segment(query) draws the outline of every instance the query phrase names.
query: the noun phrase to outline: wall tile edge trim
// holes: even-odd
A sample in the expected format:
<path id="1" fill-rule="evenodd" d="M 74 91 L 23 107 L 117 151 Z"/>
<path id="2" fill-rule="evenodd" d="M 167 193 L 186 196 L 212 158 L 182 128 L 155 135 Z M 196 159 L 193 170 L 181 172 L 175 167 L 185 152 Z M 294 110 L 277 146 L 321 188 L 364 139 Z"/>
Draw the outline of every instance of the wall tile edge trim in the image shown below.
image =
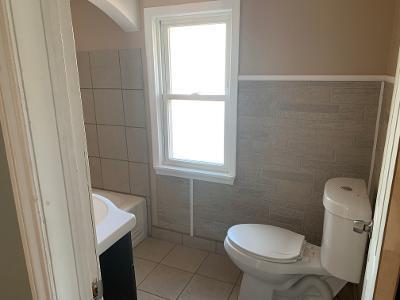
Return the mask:
<path id="1" fill-rule="evenodd" d="M 395 77 L 387 75 L 239 75 L 239 81 L 386 81 L 392 83 L 395 81 Z"/>
<path id="2" fill-rule="evenodd" d="M 385 83 L 386 82 L 382 81 L 380 91 L 378 107 L 376 119 L 373 148 L 371 158 L 370 173 L 367 186 L 368 190 L 368 194 L 370 197 L 372 180 L 373 175 L 376 156 L 376 151 L 379 131 L 382 106 L 384 91 L 385 87 Z"/>

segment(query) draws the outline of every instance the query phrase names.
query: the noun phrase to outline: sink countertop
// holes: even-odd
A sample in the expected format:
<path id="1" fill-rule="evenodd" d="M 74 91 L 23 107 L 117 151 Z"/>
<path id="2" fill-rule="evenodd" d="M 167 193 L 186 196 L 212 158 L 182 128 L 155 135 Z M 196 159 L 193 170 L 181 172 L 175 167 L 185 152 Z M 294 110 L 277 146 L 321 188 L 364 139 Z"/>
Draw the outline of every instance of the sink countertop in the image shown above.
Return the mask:
<path id="1" fill-rule="evenodd" d="M 133 229 L 136 223 L 136 219 L 134 215 L 126 212 L 118 208 L 108 199 L 100 195 L 93 193 L 93 204 L 95 217 L 97 241 L 97 254 L 100 255 L 121 238 Z"/>

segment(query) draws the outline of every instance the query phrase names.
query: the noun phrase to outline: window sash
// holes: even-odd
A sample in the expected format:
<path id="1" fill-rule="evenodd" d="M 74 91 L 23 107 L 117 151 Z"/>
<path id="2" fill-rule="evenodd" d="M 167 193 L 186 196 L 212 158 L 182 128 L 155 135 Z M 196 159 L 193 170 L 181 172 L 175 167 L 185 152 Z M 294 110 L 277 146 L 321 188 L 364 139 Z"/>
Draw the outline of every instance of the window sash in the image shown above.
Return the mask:
<path id="1" fill-rule="evenodd" d="M 192 101 L 196 100 L 203 101 L 226 101 L 228 100 L 228 96 L 222 95 L 203 95 L 193 94 L 189 95 L 181 94 L 167 94 L 162 96 L 164 101 L 173 100 Z"/>
<path id="2" fill-rule="evenodd" d="M 161 98 L 162 114 L 163 146 L 163 159 L 164 163 L 172 167 L 190 168 L 197 170 L 224 172 L 228 171 L 228 151 L 227 147 L 228 143 L 227 123 L 228 121 L 227 114 L 229 109 L 228 104 L 230 100 L 230 81 L 231 67 L 230 63 L 231 57 L 231 21 L 229 16 L 225 14 L 215 14 L 215 15 L 183 17 L 167 19 L 160 22 L 160 51 L 159 56 L 162 62 L 161 77 Z M 171 86 L 170 81 L 170 61 L 169 54 L 170 50 L 169 45 L 168 31 L 169 27 L 214 24 L 219 24 L 222 23 L 226 24 L 226 43 L 225 66 L 225 94 L 219 95 L 180 94 L 176 94 L 170 93 Z M 224 164 L 219 164 L 213 163 L 179 159 L 172 158 L 172 146 L 171 117 L 170 100 L 174 100 L 191 101 L 195 100 L 214 101 L 225 101 L 224 121 L 225 125 L 224 134 Z"/>
<path id="3" fill-rule="evenodd" d="M 211 162 L 207 162 L 191 160 L 179 159 L 172 157 L 172 129 L 170 125 L 172 120 L 171 115 L 170 102 L 169 100 L 178 100 L 176 99 L 169 99 L 163 103 L 163 116 L 164 114 L 163 123 L 163 146 L 164 162 L 169 165 L 173 166 L 182 167 L 188 167 L 194 169 L 199 169 L 209 171 L 227 171 L 227 157 L 226 155 L 227 151 L 226 147 L 227 143 L 226 124 L 226 106 L 224 113 L 225 122 L 224 127 L 224 164 L 219 164 Z M 195 101 L 199 99 L 194 99 L 192 100 L 181 100 L 184 101 Z"/>
<path id="4" fill-rule="evenodd" d="M 230 64 L 231 56 L 231 21 L 229 16 L 225 14 L 216 14 L 214 15 L 183 17 L 167 19 L 160 22 L 161 60 L 163 62 L 162 75 L 162 94 L 171 95 L 171 91 L 170 68 L 171 70 L 170 59 L 170 47 L 168 29 L 172 27 L 187 26 L 198 25 L 221 24 L 221 23 L 226 24 L 226 42 L 225 65 L 225 93 L 220 95 L 212 95 L 209 97 L 222 96 L 227 96 L 229 99 L 230 89 L 230 80 L 231 68 Z M 199 96 L 205 96 L 204 94 Z"/>

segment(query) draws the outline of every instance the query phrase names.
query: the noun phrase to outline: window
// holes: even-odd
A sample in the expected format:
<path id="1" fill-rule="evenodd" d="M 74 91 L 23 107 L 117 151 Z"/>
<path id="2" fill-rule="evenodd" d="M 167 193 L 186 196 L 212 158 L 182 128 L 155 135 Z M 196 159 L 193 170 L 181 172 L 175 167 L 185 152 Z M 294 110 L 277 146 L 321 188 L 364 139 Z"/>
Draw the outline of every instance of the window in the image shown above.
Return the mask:
<path id="1" fill-rule="evenodd" d="M 238 58 L 239 0 L 225 0 L 183 5 L 152 8 L 145 8 L 145 28 L 146 48 L 149 70 L 148 75 L 151 125 L 152 126 L 153 160 L 156 173 L 160 174 L 232 184 L 235 176 L 236 144 L 236 122 Z"/>

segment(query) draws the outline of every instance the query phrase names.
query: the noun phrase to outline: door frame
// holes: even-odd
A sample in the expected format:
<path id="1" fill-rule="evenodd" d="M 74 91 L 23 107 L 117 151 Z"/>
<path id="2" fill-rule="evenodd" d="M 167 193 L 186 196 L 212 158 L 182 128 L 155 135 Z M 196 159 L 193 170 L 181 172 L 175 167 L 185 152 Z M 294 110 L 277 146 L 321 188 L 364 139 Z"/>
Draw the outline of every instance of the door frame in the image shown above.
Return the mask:
<path id="1" fill-rule="evenodd" d="M 396 299 L 396 295 L 397 291 L 400 272 L 400 236 L 398 233 L 400 229 L 400 165 L 399 154 L 398 152 L 396 167 L 390 200 L 384 238 L 383 242 L 381 255 L 375 289 L 374 296 L 377 299 Z"/>
<path id="2" fill-rule="evenodd" d="M 90 179 L 76 61 L 69 0 L 1 0 L 0 5 L 0 119 L 10 171 L 17 213 L 32 293 L 34 299 L 92 299 L 91 283 L 100 277 L 91 196 Z M 400 88 L 397 74 L 395 84 L 375 213 L 375 225 L 369 249 L 362 299 L 372 299 L 378 267 L 400 134 Z"/>
<path id="3" fill-rule="evenodd" d="M 33 0 L 29 1 L 9 0 L 1 0 L 0 5 L 0 116 L 1 128 L 5 144 L 19 226 L 33 299 L 93 299 L 92 283 L 100 278 L 100 272 L 96 250 L 96 241 L 91 192 L 91 187 L 78 74 L 69 0 Z"/>
<path id="4" fill-rule="evenodd" d="M 394 175 L 399 147 L 400 131 L 400 83 L 399 78 L 400 62 L 398 57 L 396 74 L 389 119 L 382 164 L 380 175 L 378 191 L 375 206 L 373 224 L 373 229 L 368 251 L 367 261 L 363 285 L 362 295 L 361 299 L 366 300 L 373 299 L 380 261 L 385 230 L 386 222 L 388 215 L 388 210 L 391 194 Z"/>

